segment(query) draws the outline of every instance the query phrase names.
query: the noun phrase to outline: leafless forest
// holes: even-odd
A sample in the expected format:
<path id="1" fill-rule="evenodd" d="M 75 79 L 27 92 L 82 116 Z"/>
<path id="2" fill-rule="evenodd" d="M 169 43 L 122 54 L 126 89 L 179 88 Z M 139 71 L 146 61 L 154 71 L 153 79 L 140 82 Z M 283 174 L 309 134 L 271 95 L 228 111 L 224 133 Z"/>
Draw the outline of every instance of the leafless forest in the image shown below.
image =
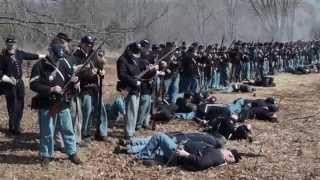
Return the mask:
<path id="1" fill-rule="evenodd" d="M 157 43 L 174 40 L 178 42 L 185 41 L 197 41 L 207 44 L 221 41 L 222 36 L 225 36 L 227 41 L 231 41 L 235 39 L 249 41 L 278 40 L 289 41 L 293 40 L 318 38 L 320 28 L 318 24 L 320 15 L 318 15 L 320 4 L 317 0 L 67 0 L 0 0 L 0 21 L 1 27 L 0 32 L 1 36 L 0 43 L 3 44 L 3 39 L 8 33 L 15 32 L 19 37 L 21 46 L 29 48 L 37 48 L 45 46 L 48 39 L 56 33 L 62 31 L 69 33 L 75 40 L 85 34 L 92 34 L 97 37 L 110 40 L 108 44 L 110 48 L 121 48 L 127 43 L 138 39 L 145 38 Z"/>

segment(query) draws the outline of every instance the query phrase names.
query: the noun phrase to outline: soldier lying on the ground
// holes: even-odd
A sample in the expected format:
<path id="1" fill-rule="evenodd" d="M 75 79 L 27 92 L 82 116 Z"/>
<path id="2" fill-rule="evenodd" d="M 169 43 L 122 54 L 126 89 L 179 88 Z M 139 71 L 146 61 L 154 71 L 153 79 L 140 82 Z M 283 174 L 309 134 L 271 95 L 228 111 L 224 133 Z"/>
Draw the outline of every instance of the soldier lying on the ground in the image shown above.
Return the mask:
<path id="1" fill-rule="evenodd" d="M 278 111 L 278 107 L 275 102 L 275 98 L 269 97 L 265 99 L 254 99 L 256 100 L 246 99 L 240 98 L 234 101 L 234 102 L 227 105 L 219 104 L 204 104 L 202 109 L 206 109 L 196 113 L 199 118 L 210 120 L 220 117 L 224 117 L 227 118 L 232 116 L 233 115 L 237 115 L 239 119 L 239 121 L 243 121 L 242 122 L 246 119 L 251 119 L 264 120 L 272 122 L 277 122 L 277 118 L 276 113 Z M 200 109 L 198 108 L 198 110 L 202 110 Z"/>
<path id="2" fill-rule="evenodd" d="M 274 78 L 272 77 L 263 77 L 265 78 L 253 81 L 245 82 L 244 84 L 250 85 L 253 86 L 268 87 L 274 87 L 277 85 L 274 82 Z"/>
<path id="3" fill-rule="evenodd" d="M 270 97 L 269 97 L 265 99 L 247 100 L 249 99 L 245 100 L 245 106 L 244 110 L 246 115 L 247 113 L 247 118 L 252 119 L 264 120 L 272 122 L 278 122 L 277 116 L 276 113 L 279 110 L 274 98 Z"/>
<path id="4" fill-rule="evenodd" d="M 251 125 L 249 124 L 245 124 L 238 126 L 235 124 L 239 121 L 237 116 L 234 116 L 230 117 L 220 117 L 213 119 L 206 121 L 208 122 L 203 121 L 200 122 L 204 123 L 205 122 L 205 124 L 208 128 L 204 131 L 206 131 L 216 137 L 218 137 L 223 136 L 225 139 L 230 140 L 239 140 L 246 139 L 250 142 L 252 142 L 251 129 Z"/>
<path id="5" fill-rule="evenodd" d="M 216 97 L 212 96 L 210 96 L 206 93 L 198 93 L 194 95 L 191 95 L 193 94 L 186 92 L 188 93 L 184 93 L 184 96 L 177 99 L 176 106 L 177 104 L 177 109 L 176 114 L 175 114 L 177 119 L 192 120 L 195 116 L 197 111 L 198 111 L 200 105 L 205 104 L 214 104 L 216 101 Z"/>
<path id="6" fill-rule="evenodd" d="M 122 82 L 119 81 L 116 86 L 117 91 L 120 93 L 120 97 L 119 95 L 112 104 L 106 104 L 105 106 L 106 112 L 107 110 L 108 119 L 112 125 L 110 125 L 111 128 L 114 124 L 114 123 L 118 122 L 122 119 L 123 119 L 126 112 L 125 107 L 125 99 L 128 95 L 128 90 L 126 89 L 126 85 Z"/>
<path id="7" fill-rule="evenodd" d="M 288 71 L 290 73 L 298 75 L 307 74 L 314 73 L 318 73 L 319 71 L 319 65 L 314 65 L 310 66 L 301 67 L 293 68 L 289 68 Z"/>
<path id="8" fill-rule="evenodd" d="M 241 157 L 237 150 L 229 150 L 224 148 L 222 143 L 216 138 L 210 135 L 198 133 L 175 133 L 171 134 L 159 133 L 147 138 L 134 139 L 128 144 L 126 148 L 116 148 L 115 153 L 120 153 L 122 152 L 135 155 L 136 159 L 143 160 L 145 165 L 152 165 L 157 163 L 161 163 L 167 165 L 174 165 L 181 166 L 186 169 L 191 170 L 203 170 L 212 167 L 222 165 L 228 163 L 237 163 L 241 158 Z"/>
<path id="9" fill-rule="evenodd" d="M 229 118 L 233 115 L 237 115 L 240 121 L 244 121 L 246 119 L 251 119 L 266 120 L 272 122 L 277 122 L 277 118 L 276 113 L 279 110 L 273 98 L 260 99 L 252 100 L 240 98 L 229 104 L 220 104 L 201 102 L 198 104 L 194 104 L 189 101 L 187 97 L 181 98 L 183 99 L 178 99 L 177 106 L 180 111 L 176 112 L 176 118 L 184 119 L 187 120 L 191 120 L 195 118 L 198 120 L 200 119 L 207 120 L 211 120 L 220 117 Z M 182 103 L 178 103 L 181 101 Z"/>
<path id="10" fill-rule="evenodd" d="M 230 93 L 234 92 L 241 93 L 250 93 L 256 91 L 256 89 L 248 85 L 239 83 L 234 83 L 230 84 L 228 88 L 224 91 L 222 92 L 226 93 Z"/>

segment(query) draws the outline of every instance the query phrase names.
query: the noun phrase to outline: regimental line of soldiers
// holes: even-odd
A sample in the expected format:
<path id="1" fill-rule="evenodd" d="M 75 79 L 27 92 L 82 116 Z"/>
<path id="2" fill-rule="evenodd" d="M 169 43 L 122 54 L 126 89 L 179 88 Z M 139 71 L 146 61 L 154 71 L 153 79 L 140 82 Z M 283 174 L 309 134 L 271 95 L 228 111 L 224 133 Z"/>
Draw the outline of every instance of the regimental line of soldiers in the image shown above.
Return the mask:
<path id="1" fill-rule="evenodd" d="M 163 87 L 165 98 L 170 103 L 175 103 L 179 93 L 192 92 L 193 94 L 200 92 L 211 90 L 217 90 L 226 89 L 232 83 L 248 81 L 252 84 L 256 82 L 262 86 L 272 86 L 268 76 L 283 72 L 296 73 L 306 73 L 312 70 L 318 71 L 320 61 L 319 56 L 320 45 L 319 41 L 273 42 L 248 42 L 234 41 L 227 47 L 222 44 L 224 43 L 205 46 L 197 43 L 192 43 L 188 48 L 184 41 L 179 47 L 173 42 L 167 42 L 166 44 L 152 45 L 146 40 L 142 40 L 136 48 L 141 50 L 141 58 L 146 60 L 147 64 L 155 65 L 155 58 L 160 57 L 171 51 L 162 61 L 157 64 L 160 72 L 162 72 L 159 79 L 164 79 Z"/>
<path id="2" fill-rule="evenodd" d="M 318 68 L 319 62 L 320 45 L 319 41 L 308 41 L 284 42 L 286 43 L 278 42 L 249 42 L 233 41 L 228 47 L 216 44 L 206 46 L 196 43 L 192 43 L 188 48 L 184 42 L 177 48 L 174 42 L 169 42 L 158 46 L 154 45 L 152 49 L 146 54 L 153 53 L 160 56 L 173 49 L 177 50 L 169 57 L 165 59 L 165 63 L 159 64 L 161 69 L 168 68 L 165 79 L 175 79 L 176 74 L 180 75 L 179 92 L 191 91 L 194 93 L 200 90 L 206 91 L 210 89 L 221 89 L 227 87 L 229 83 L 247 81 L 258 80 L 263 81 L 266 76 L 284 72 L 289 72 L 293 73 L 299 71 L 310 69 L 314 67 Z M 196 78 L 196 88 L 192 82 L 189 77 Z M 142 53 L 142 58 L 151 58 L 143 55 L 146 53 Z M 148 49 L 143 47 L 144 51 Z M 167 65 L 168 67 L 162 66 Z"/>
<path id="3" fill-rule="evenodd" d="M 25 89 L 23 80 L 22 61 L 27 60 L 39 60 L 33 65 L 30 80 L 30 89 L 37 94 L 32 99 L 31 108 L 37 110 L 40 133 L 40 142 L 39 151 L 42 166 L 47 167 L 53 159 L 56 147 L 64 152 L 74 164 L 82 164 L 77 154 L 79 148 L 85 148 L 91 145 L 92 139 L 109 143 L 114 143 L 115 138 L 109 138 L 108 127 L 122 117 L 125 122 L 123 139 L 118 143 L 128 146 L 127 153 L 135 154 L 139 158 L 152 158 L 157 149 L 162 150 L 166 163 L 186 164 L 199 170 L 229 162 L 236 162 L 240 159 L 237 151 L 225 149 L 219 139 L 214 136 L 197 132 L 192 134 L 181 133 L 187 138 L 182 141 L 180 135 L 167 133 L 156 134 L 152 138 L 139 140 L 139 144 L 135 142 L 136 129 L 154 129 L 157 121 L 167 121 L 174 118 L 177 113 L 185 119 L 194 119 L 203 124 L 221 124 L 219 131 L 225 138 L 238 139 L 246 139 L 251 126 L 242 126 L 236 127 L 235 123 L 251 117 L 277 122 L 277 118 L 275 114 L 278 109 L 273 98 L 268 98 L 264 100 L 248 100 L 240 99 L 228 105 L 215 105 L 215 98 L 203 95 L 210 89 L 222 89 L 228 87 L 231 82 L 239 82 L 245 80 L 254 80 L 265 81 L 268 75 L 280 72 L 289 72 L 301 68 L 319 65 L 319 41 L 280 43 L 276 42 L 266 43 L 252 43 L 234 42 L 228 47 L 216 44 L 205 47 L 193 42 L 188 48 L 185 42 L 178 46 L 173 42 L 157 45 L 151 45 L 147 39 L 129 44 L 117 61 L 117 75 L 119 80 L 116 87 L 120 94 L 112 105 L 105 105 L 103 101 L 103 80 L 106 73 L 104 69 L 104 51 L 102 51 L 103 41 L 98 45 L 95 38 L 89 35 L 82 37 L 79 44 L 75 50 L 71 50 L 70 46 L 71 38 L 63 33 L 58 33 L 49 43 L 47 55 L 40 55 L 26 52 L 17 48 L 17 40 L 14 35 L 9 35 L 6 40 L 6 46 L 0 53 L 0 93 L 5 95 L 8 113 L 9 135 L 19 135 L 23 134 L 20 124 L 23 116 Z M 92 126 L 95 120 L 95 133 L 92 137 Z M 198 151 L 202 151 L 207 157 L 199 157 Z M 135 147 L 140 144 L 144 146 Z M 202 144 L 198 143 L 199 138 Z"/>

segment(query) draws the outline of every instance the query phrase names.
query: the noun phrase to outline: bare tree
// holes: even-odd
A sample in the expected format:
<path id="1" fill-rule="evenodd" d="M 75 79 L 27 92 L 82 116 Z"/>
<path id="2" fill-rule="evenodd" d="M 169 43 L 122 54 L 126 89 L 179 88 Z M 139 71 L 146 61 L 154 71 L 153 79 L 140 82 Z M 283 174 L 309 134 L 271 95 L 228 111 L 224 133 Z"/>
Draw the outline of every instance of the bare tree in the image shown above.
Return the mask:
<path id="1" fill-rule="evenodd" d="M 237 10 L 239 1 L 237 0 L 225 0 L 224 3 L 226 11 L 225 27 L 225 34 L 226 34 L 229 41 L 231 41 L 237 39 Z"/>
<path id="2" fill-rule="evenodd" d="M 290 40 L 296 38 L 298 32 L 300 37 L 305 37 L 309 32 L 311 28 L 317 21 L 308 21 L 307 27 L 301 28 L 297 23 L 301 21 L 300 15 L 304 13 L 309 13 L 310 7 L 306 6 L 301 7 L 300 3 L 306 4 L 309 2 L 298 0 L 183 0 L 89 0 L 0 0 L 0 36 L 3 37 L 10 33 L 16 33 L 18 37 L 21 41 L 20 45 L 39 47 L 45 47 L 49 39 L 58 32 L 62 31 L 71 35 L 74 39 L 78 39 L 85 34 L 92 34 L 100 39 L 109 39 L 108 44 L 113 47 L 117 48 L 119 43 L 123 46 L 129 42 L 145 38 L 157 43 L 170 40 L 181 41 L 199 41 L 205 44 L 213 43 L 221 40 L 222 33 L 227 41 L 234 39 L 244 39 L 244 40 L 261 38 L 266 39 Z"/>
<path id="3" fill-rule="evenodd" d="M 207 43 L 207 32 L 209 23 L 211 23 L 215 18 L 215 12 L 213 6 L 212 7 L 210 3 L 212 1 L 206 0 L 192 0 L 191 3 L 192 1 L 191 5 L 194 7 L 196 20 L 197 33 L 202 43 Z"/>
<path id="4" fill-rule="evenodd" d="M 270 38 L 279 40 L 283 40 L 284 35 L 289 34 L 293 35 L 293 31 L 289 29 L 293 28 L 294 21 L 295 15 L 295 11 L 301 1 L 302 0 L 249 0 L 249 3 L 253 10 L 255 14 L 259 19 L 266 32 L 269 34 Z"/>

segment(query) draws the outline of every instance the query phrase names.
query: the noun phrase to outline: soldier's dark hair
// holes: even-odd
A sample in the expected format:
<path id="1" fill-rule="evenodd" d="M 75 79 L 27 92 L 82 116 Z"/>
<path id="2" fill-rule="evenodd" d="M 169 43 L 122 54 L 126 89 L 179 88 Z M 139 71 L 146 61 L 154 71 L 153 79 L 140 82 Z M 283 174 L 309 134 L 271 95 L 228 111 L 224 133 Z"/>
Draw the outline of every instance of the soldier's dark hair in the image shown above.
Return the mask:
<path id="1" fill-rule="evenodd" d="M 239 152 L 235 149 L 231 149 L 230 151 L 233 155 L 235 159 L 235 163 L 238 163 L 242 158 Z"/>
<path id="2" fill-rule="evenodd" d="M 55 37 L 52 39 L 50 44 L 64 44 L 63 40 L 57 37 Z"/>

